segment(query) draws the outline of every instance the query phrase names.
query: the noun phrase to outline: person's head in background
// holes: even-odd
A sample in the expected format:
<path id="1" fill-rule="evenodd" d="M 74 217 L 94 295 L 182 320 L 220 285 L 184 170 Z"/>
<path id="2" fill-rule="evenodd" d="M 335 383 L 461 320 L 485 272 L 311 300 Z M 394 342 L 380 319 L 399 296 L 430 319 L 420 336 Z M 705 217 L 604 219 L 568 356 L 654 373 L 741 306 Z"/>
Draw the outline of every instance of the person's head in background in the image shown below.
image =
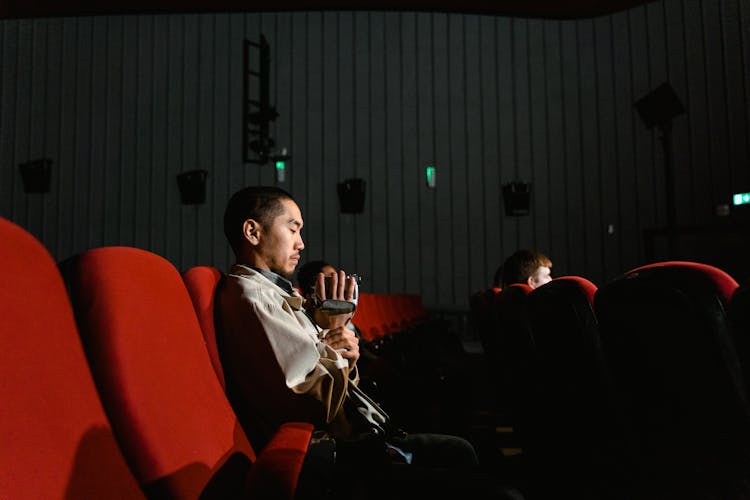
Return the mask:
<path id="1" fill-rule="evenodd" d="M 534 289 L 552 280 L 551 273 L 552 262 L 547 256 L 538 251 L 530 249 L 520 249 L 506 259 L 502 267 L 502 287 L 506 287 L 513 284 L 519 283 L 528 285 Z"/>
<path id="2" fill-rule="evenodd" d="M 325 276 L 330 276 L 336 273 L 335 267 L 322 260 L 314 260 L 306 263 L 300 267 L 297 273 L 297 281 L 302 295 L 308 297 L 312 292 L 315 281 L 318 273 L 323 272 Z"/>

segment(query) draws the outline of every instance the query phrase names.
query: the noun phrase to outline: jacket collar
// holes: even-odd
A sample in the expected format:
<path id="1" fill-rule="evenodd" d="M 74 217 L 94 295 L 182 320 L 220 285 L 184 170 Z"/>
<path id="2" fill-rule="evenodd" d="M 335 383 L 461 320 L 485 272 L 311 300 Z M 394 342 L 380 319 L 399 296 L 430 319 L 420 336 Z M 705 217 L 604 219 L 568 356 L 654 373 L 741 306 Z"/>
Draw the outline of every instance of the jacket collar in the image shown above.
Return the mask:
<path id="1" fill-rule="evenodd" d="M 300 310 L 305 299 L 299 294 L 290 281 L 271 271 L 257 268 L 244 264 L 235 264 L 231 270 L 232 274 L 243 276 L 257 276 L 262 279 L 266 279 L 279 289 L 284 300 L 295 310 Z"/>

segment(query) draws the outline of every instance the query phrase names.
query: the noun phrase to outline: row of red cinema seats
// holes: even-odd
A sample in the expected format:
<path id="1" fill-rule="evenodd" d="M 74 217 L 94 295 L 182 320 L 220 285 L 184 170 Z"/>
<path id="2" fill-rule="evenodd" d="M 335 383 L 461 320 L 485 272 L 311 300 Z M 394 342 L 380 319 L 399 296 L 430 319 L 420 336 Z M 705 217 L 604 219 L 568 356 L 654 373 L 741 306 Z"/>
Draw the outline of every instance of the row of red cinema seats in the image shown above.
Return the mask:
<path id="1" fill-rule="evenodd" d="M 363 339 L 369 342 L 377 341 L 385 337 L 418 325 L 427 318 L 427 315 L 420 296 L 415 294 L 378 294 L 362 293 L 359 297 L 357 309 L 354 321 L 361 333 Z"/>
<path id="2" fill-rule="evenodd" d="M 0 312 L 2 319 L 0 382 L 2 448 L 0 452 L 0 498 L 16 499 L 35 498 L 160 498 L 183 499 L 208 498 L 293 498 L 313 427 L 306 423 L 286 423 L 263 450 L 253 450 L 232 411 L 204 346 L 203 334 L 184 281 L 174 266 L 158 255 L 130 247 L 111 247 L 89 250 L 57 266 L 47 250 L 29 233 L 5 219 L 0 219 Z"/>
<path id="3" fill-rule="evenodd" d="M 692 262 L 659 262 L 629 271 L 599 288 L 584 278 L 572 276 L 558 278 L 533 291 L 525 285 L 479 292 L 471 298 L 472 318 L 484 345 L 490 372 L 496 375 L 500 408 L 510 417 L 524 449 L 534 490 L 528 496 L 546 498 L 555 491 L 576 491 L 580 498 L 750 498 L 750 290 L 716 267 Z"/>

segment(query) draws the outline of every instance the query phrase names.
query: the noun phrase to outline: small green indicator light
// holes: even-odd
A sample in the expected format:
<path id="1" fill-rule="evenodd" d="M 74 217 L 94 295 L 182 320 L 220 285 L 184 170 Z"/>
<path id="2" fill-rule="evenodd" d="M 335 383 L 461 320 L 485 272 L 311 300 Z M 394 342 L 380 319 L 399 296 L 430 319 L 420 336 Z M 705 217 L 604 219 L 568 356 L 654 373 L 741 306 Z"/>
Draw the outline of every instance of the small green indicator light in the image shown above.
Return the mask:
<path id="1" fill-rule="evenodd" d="M 750 202 L 750 193 L 737 193 L 733 195 L 733 203 L 735 206 L 738 205 L 749 204 Z"/>
<path id="2" fill-rule="evenodd" d="M 428 165 L 426 168 L 426 178 L 427 186 L 431 188 L 434 188 L 436 184 L 436 169 L 433 165 Z"/>
<path id="3" fill-rule="evenodd" d="M 282 160 L 277 160 L 275 161 L 276 173 L 276 177 L 278 182 L 284 182 L 285 180 L 285 162 Z"/>

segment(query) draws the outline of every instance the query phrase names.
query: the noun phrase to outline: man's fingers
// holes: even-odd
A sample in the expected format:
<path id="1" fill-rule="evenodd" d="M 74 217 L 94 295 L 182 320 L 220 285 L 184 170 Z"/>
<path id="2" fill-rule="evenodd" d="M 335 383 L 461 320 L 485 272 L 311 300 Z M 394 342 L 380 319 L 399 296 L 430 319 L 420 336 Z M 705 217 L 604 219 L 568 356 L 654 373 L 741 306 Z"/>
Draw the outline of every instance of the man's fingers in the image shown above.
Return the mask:
<path id="1" fill-rule="evenodd" d="M 343 300 L 344 294 L 344 290 L 346 283 L 346 276 L 344 271 L 340 270 L 337 274 L 336 287 L 336 296 L 335 298 L 339 300 Z"/>
<path id="2" fill-rule="evenodd" d="M 353 277 L 349 277 L 346 281 L 346 289 L 345 296 L 344 300 L 348 301 L 352 301 L 354 298 L 354 293 L 356 289 L 357 284 L 356 283 L 356 279 Z"/>
<path id="3" fill-rule="evenodd" d="M 325 275 L 321 272 L 316 275 L 315 291 L 321 300 L 326 300 L 325 279 Z"/>

